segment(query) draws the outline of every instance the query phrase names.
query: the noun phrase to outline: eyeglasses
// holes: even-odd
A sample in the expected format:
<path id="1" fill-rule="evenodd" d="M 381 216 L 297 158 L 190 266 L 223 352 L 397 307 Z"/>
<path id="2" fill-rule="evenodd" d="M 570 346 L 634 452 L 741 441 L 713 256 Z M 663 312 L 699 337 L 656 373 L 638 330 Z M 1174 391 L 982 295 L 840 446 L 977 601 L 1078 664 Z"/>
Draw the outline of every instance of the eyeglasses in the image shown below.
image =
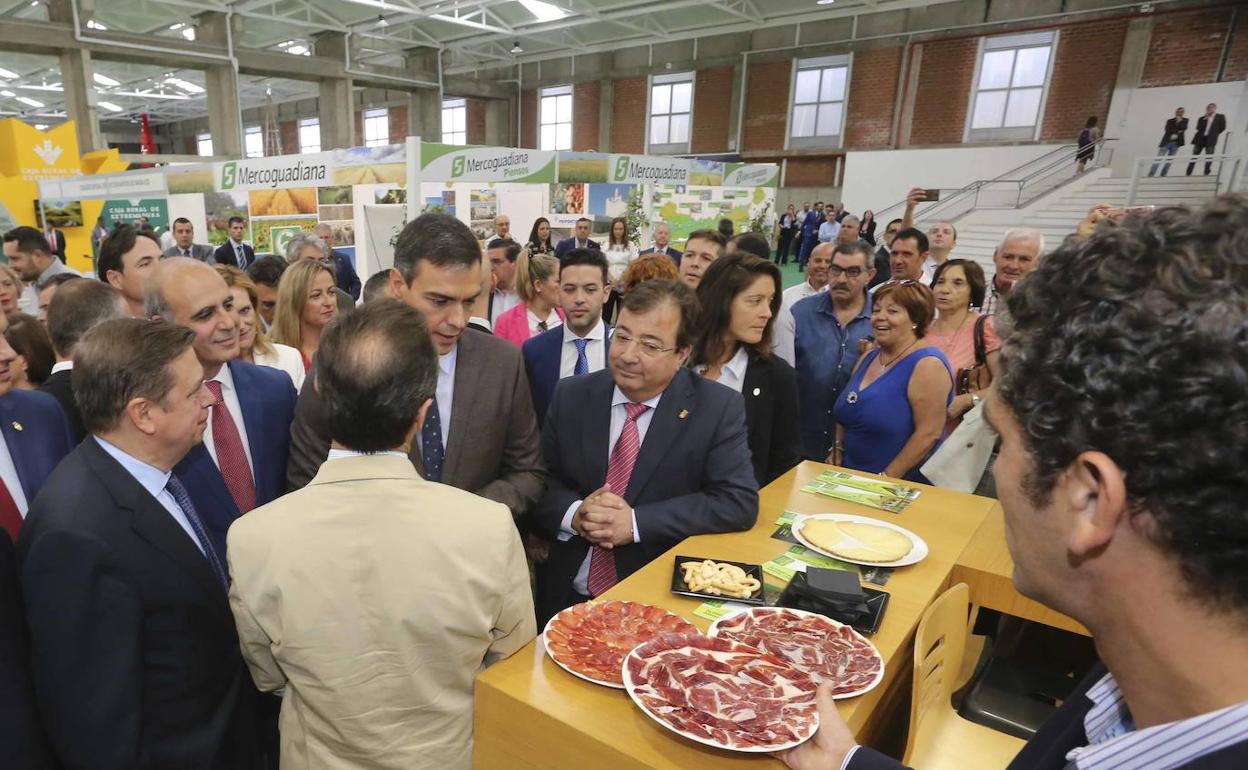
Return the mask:
<path id="1" fill-rule="evenodd" d="M 859 267 L 843 268 L 834 264 L 828 267 L 830 277 L 838 277 L 844 275 L 851 279 L 855 279 L 860 277 L 865 272 L 864 268 Z"/>
<path id="2" fill-rule="evenodd" d="M 638 344 L 640 352 L 650 357 L 655 358 L 663 354 L 676 350 L 675 346 L 665 348 L 648 341 L 642 340 L 637 340 L 617 330 L 612 334 L 611 339 L 612 345 L 618 345 L 622 348 L 627 348 L 635 340 Z"/>
<path id="3" fill-rule="evenodd" d="M 913 285 L 919 285 L 921 282 L 911 279 L 891 279 L 880 285 L 883 286 L 887 286 L 894 285 L 898 286 Z"/>

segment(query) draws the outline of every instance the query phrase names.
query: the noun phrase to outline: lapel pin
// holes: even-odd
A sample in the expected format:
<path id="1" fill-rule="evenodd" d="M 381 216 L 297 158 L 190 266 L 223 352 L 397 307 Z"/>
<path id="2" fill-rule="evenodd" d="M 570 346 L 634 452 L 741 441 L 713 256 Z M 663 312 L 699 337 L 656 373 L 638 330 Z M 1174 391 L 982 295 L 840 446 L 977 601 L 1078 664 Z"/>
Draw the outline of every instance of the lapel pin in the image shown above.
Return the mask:
<path id="1" fill-rule="evenodd" d="M 12 421 L 11 425 L 13 429 L 20 432 L 23 431 L 23 427 L 18 421 Z"/>
<path id="2" fill-rule="evenodd" d="M 678 418 L 684 420 L 689 414 L 688 410 L 682 409 L 679 413 Z"/>
<path id="3" fill-rule="evenodd" d="M 756 387 L 753 391 L 753 395 L 757 397 L 761 394 L 761 389 Z"/>

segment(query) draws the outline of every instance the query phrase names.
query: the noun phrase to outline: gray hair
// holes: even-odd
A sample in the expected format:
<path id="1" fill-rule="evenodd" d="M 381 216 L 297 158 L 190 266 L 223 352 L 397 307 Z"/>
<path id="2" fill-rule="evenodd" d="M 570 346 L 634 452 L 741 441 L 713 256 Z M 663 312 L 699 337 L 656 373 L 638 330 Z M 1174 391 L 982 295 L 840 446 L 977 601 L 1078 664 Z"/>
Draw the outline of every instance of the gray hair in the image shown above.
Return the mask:
<path id="1" fill-rule="evenodd" d="M 1008 241 L 1014 239 L 1020 239 L 1033 240 L 1037 241 L 1038 245 L 1037 257 L 1044 253 L 1045 243 L 1045 239 L 1043 233 L 1036 229 L 1032 228 L 1015 228 L 1007 231 L 994 251 L 997 255 Z"/>
<path id="2" fill-rule="evenodd" d="M 290 264 L 298 261 L 300 253 L 304 246 L 312 245 L 318 248 L 326 260 L 330 257 L 330 250 L 326 242 L 321 238 L 309 233 L 301 233 L 292 237 L 287 244 L 285 251 L 285 258 Z"/>
<path id="3" fill-rule="evenodd" d="M 852 215 L 846 215 L 841 221 L 843 225 L 851 220 L 852 220 L 854 224 L 860 226 L 862 221 L 856 216 Z"/>
<path id="4" fill-rule="evenodd" d="M 93 434 L 115 429 L 121 421 L 131 400 L 140 397 L 162 404 L 175 383 L 170 364 L 193 346 L 195 335 L 192 330 L 169 321 L 152 321 L 134 318 L 115 318 L 102 321 L 86 332 L 76 347 L 71 383 L 84 425 Z"/>

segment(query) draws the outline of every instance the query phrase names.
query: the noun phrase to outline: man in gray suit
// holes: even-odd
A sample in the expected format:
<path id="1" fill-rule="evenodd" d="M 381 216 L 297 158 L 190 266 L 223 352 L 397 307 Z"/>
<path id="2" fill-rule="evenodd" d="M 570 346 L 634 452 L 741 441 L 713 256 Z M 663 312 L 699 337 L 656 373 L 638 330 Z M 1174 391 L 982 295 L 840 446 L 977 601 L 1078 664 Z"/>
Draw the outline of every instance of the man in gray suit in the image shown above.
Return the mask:
<path id="1" fill-rule="evenodd" d="M 206 244 L 197 244 L 193 243 L 194 233 L 193 225 L 188 218 L 178 217 L 173 224 L 174 246 L 166 250 L 163 255 L 167 257 L 176 256 L 190 257 L 209 264 L 216 264 L 213 248 Z"/>
<path id="2" fill-rule="evenodd" d="M 544 479 L 535 414 L 519 347 L 468 327 L 470 311 L 482 290 L 482 253 L 469 228 L 451 216 L 429 213 L 409 222 L 398 238 L 387 294 L 421 311 L 427 322 L 439 359 L 436 395 L 423 423 L 419 441 L 414 441 L 408 456 L 421 475 L 507 505 L 515 517 L 523 516 L 533 507 L 543 491 Z M 292 425 L 288 480 L 292 490 L 306 486 L 329 455 L 330 434 L 325 406 L 315 387 L 315 367 L 302 388 Z"/>

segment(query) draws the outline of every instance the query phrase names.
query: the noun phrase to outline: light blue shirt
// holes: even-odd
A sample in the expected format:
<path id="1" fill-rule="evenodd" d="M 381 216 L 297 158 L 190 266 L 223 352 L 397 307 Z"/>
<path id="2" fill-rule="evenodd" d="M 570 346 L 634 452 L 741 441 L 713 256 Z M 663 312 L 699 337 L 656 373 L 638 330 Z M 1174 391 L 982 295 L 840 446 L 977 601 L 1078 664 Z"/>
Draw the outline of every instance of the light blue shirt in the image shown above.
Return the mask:
<path id="1" fill-rule="evenodd" d="M 841 226 L 839 222 L 833 221 L 830 222 L 825 220 L 819 227 L 818 235 L 818 239 L 821 243 L 835 241 L 838 237 Z"/>
<path id="2" fill-rule="evenodd" d="M 95 436 L 95 441 L 112 457 L 149 493 L 165 508 L 185 532 L 197 549 L 206 554 L 185 513 L 166 487 L 172 474 L 150 465 L 130 455 L 99 436 Z"/>

